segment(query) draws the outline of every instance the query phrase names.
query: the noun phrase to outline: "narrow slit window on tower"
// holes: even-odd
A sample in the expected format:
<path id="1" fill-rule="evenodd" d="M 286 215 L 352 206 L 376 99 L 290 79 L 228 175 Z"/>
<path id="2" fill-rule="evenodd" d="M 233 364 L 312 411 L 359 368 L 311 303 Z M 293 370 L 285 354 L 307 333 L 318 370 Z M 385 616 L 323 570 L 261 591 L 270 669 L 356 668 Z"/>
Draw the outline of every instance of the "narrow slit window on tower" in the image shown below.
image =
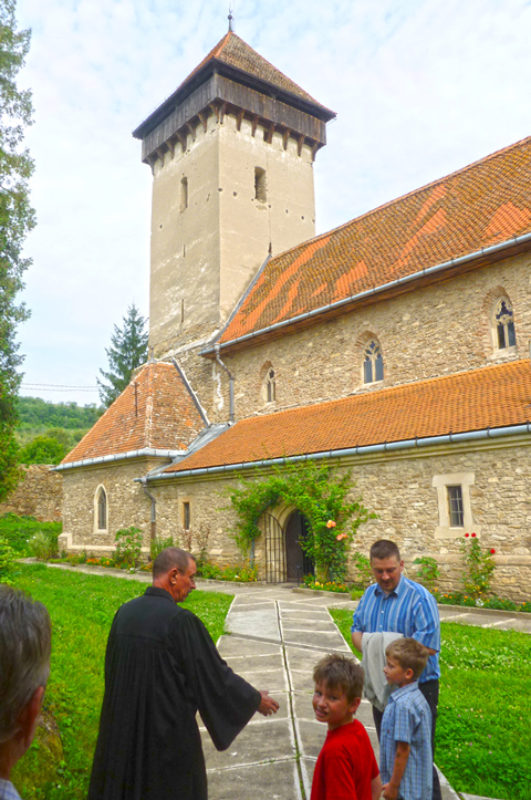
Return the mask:
<path id="1" fill-rule="evenodd" d="M 107 530 L 107 498 L 105 490 L 101 485 L 97 492 L 96 504 L 97 508 L 97 530 Z"/>
<path id="2" fill-rule="evenodd" d="M 267 199 L 266 184 L 266 175 L 265 170 L 259 167 L 256 167 L 255 170 L 254 189 L 255 187 L 255 199 L 259 201 L 265 203 Z"/>
<path id="3" fill-rule="evenodd" d="M 181 212 L 185 210 L 188 206 L 188 180 L 185 176 L 181 180 L 180 208 Z"/>

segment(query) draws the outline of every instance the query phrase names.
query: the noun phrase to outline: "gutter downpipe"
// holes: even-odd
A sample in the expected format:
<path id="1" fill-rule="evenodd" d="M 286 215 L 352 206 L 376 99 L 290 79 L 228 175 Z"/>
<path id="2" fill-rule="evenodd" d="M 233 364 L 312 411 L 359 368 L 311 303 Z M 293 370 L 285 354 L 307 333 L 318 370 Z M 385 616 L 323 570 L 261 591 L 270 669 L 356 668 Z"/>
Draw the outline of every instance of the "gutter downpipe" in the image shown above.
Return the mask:
<path id="1" fill-rule="evenodd" d="M 156 500 L 154 496 L 150 493 L 147 487 L 147 481 L 146 477 L 139 478 L 139 480 L 145 493 L 151 502 L 150 525 L 150 535 L 151 541 L 154 541 L 156 537 Z"/>
<path id="2" fill-rule="evenodd" d="M 219 342 L 214 343 L 215 358 L 217 362 L 227 374 L 229 378 L 229 424 L 234 425 L 234 378 L 227 366 L 222 361 L 219 354 L 220 350 L 220 346 Z"/>
<path id="3" fill-rule="evenodd" d="M 531 233 L 526 233 L 508 240 L 456 258 L 451 259 L 372 288 L 322 307 L 317 308 L 280 322 L 271 324 L 262 328 L 223 343 L 221 347 L 226 348 L 232 345 L 251 340 L 255 338 L 300 322 L 378 294 L 398 286 L 405 285 L 423 277 L 438 273 L 447 269 L 461 265 L 479 258 L 500 252 L 512 246 L 531 242 Z M 215 350 L 219 353 L 220 343 L 216 342 L 213 347 L 204 347 L 199 354 L 207 356 Z"/>

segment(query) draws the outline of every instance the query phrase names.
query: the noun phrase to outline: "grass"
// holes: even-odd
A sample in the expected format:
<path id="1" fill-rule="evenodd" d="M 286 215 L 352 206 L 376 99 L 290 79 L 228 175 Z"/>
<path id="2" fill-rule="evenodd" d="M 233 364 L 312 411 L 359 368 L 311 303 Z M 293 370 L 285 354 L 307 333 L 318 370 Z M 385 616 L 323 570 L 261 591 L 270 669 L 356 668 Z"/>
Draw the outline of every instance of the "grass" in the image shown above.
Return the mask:
<path id="1" fill-rule="evenodd" d="M 62 526 L 60 522 L 45 522 L 39 521 L 30 516 L 18 516 L 12 513 L 7 513 L 0 516 L 0 538 L 6 539 L 19 557 L 31 556 L 32 552 L 28 544 L 29 540 L 37 533 L 42 531 L 48 534 L 58 535 L 61 531 Z"/>
<path id="2" fill-rule="evenodd" d="M 528 800 L 531 777 L 528 748 L 529 728 L 527 709 L 531 692 L 531 637 L 524 633 L 486 629 L 452 623 L 441 623 L 441 680 L 436 737 L 436 761 L 456 791 L 505 800 Z M 351 645 L 350 630 L 352 612 L 333 608 L 331 612 L 347 642 Z"/>
<path id="3" fill-rule="evenodd" d="M 32 746 L 13 771 L 13 780 L 24 800 L 77 800 L 86 797 L 102 699 L 104 654 L 108 632 L 115 612 L 121 604 L 145 591 L 146 583 L 105 576 L 96 576 L 70 572 L 39 565 L 18 565 L 14 583 L 45 604 L 52 618 L 53 634 L 51 671 L 43 709 L 44 721 L 51 734 L 41 727 Z M 224 621 L 232 598 L 228 595 L 196 591 L 183 604 L 201 618 L 216 642 L 223 631 Z"/>

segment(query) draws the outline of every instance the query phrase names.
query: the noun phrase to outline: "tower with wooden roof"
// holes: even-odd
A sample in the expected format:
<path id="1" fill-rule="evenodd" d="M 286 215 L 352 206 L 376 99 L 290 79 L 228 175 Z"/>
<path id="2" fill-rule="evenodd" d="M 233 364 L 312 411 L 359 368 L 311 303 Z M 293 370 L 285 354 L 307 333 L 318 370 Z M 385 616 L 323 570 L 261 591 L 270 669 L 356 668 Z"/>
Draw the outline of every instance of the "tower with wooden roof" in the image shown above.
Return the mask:
<path id="1" fill-rule="evenodd" d="M 150 346 L 156 358 L 177 352 L 184 345 L 209 339 L 225 321 L 254 274 L 271 254 L 275 255 L 314 235 L 314 200 L 313 161 L 317 150 L 325 144 L 325 123 L 335 115 L 259 55 L 230 30 L 177 89 L 133 132 L 142 142 L 142 160 L 151 166 L 153 179 L 151 238 Z"/>

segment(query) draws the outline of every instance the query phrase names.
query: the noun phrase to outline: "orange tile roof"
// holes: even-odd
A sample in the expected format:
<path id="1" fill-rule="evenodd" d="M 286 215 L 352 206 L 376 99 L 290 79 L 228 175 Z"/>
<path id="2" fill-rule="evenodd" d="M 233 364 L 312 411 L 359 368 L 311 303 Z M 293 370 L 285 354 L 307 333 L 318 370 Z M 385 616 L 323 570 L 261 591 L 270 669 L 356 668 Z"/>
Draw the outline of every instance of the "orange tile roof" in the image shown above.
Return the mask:
<path id="1" fill-rule="evenodd" d="M 275 87 L 328 111 L 309 94 L 270 63 L 233 32 L 229 31 L 214 47 L 185 80 L 178 89 L 183 87 L 210 62 L 216 61 L 244 72 Z M 334 116 L 333 112 L 329 113 Z"/>
<path id="2" fill-rule="evenodd" d="M 531 421 L 531 363 L 526 359 L 457 374 L 366 393 L 338 400 L 287 410 L 269 415 L 243 419 L 202 449 L 164 470 L 164 474 L 175 473 L 185 470 L 235 464 L 393 442 L 522 424 Z"/>
<path id="3" fill-rule="evenodd" d="M 60 463 L 64 465 L 86 459 L 92 459 L 110 455 L 117 455 L 146 448 L 184 450 L 204 427 L 204 423 L 183 380 L 173 364 L 165 363 L 151 363 L 145 365 L 127 387 L 70 453 Z"/>
<path id="4" fill-rule="evenodd" d="M 476 163 L 361 216 L 328 233 L 306 242 L 269 260 L 220 337 L 223 344 L 345 299 L 458 257 L 473 253 L 531 231 L 531 136 Z"/>

